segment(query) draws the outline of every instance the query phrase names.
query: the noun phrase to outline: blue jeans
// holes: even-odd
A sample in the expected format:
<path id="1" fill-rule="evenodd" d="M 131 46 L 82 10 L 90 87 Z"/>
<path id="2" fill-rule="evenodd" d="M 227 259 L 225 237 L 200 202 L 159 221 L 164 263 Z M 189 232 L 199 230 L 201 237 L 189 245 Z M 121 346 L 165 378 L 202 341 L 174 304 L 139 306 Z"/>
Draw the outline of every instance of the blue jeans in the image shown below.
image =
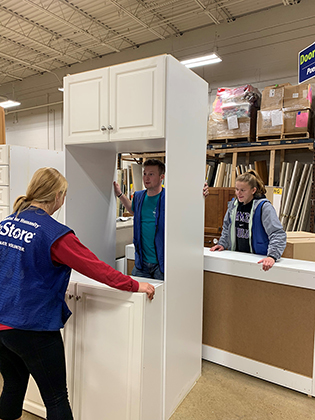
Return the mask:
<path id="1" fill-rule="evenodd" d="M 45 331 L 41 332 L 14 329 L 8 330 L 0 331 L 0 371 L 3 377 L 4 383 L 3 390 L 0 399 L 0 418 L 4 420 L 15 420 L 22 416 L 22 407 L 29 378 L 31 373 L 38 386 L 47 411 L 47 420 L 73 420 L 72 414 L 68 399 L 66 380 L 66 371 L 63 341 L 61 336 L 60 331 Z"/>
<path id="2" fill-rule="evenodd" d="M 137 269 L 135 265 L 132 271 L 131 275 L 140 277 L 157 279 L 160 280 L 164 280 L 164 273 L 161 272 L 158 263 L 154 264 L 145 262 L 143 260 L 143 266 L 142 270 Z"/>

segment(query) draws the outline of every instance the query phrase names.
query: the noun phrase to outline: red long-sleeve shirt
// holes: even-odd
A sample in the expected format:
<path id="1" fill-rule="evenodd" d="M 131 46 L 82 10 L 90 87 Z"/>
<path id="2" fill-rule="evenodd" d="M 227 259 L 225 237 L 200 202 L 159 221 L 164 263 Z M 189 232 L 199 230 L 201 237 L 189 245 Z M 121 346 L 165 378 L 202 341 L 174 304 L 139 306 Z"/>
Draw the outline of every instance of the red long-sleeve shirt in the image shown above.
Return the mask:
<path id="1" fill-rule="evenodd" d="M 66 265 L 86 276 L 100 282 L 121 290 L 137 292 L 139 288 L 139 283 L 130 277 L 123 274 L 97 258 L 97 256 L 81 243 L 77 237 L 71 232 L 70 232 L 55 241 L 51 248 L 51 258 L 53 262 Z M 12 329 L 10 327 L 0 324 L 0 330 Z"/>

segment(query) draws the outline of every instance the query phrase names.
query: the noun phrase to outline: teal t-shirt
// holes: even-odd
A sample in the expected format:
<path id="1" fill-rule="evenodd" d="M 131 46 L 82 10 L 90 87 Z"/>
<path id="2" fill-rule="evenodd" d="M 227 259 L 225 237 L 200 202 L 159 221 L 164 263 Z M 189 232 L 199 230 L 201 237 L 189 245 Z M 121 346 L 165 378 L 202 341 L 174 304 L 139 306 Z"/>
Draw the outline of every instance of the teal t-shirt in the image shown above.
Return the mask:
<path id="1" fill-rule="evenodd" d="M 154 196 L 148 196 L 146 193 L 143 203 L 141 211 L 141 238 L 143 258 L 145 262 L 154 264 L 158 263 L 156 254 L 154 241 L 155 235 L 155 226 L 156 208 L 160 195 L 160 193 Z M 132 202 L 132 211 L 134 211 L 134 202 Z"/>

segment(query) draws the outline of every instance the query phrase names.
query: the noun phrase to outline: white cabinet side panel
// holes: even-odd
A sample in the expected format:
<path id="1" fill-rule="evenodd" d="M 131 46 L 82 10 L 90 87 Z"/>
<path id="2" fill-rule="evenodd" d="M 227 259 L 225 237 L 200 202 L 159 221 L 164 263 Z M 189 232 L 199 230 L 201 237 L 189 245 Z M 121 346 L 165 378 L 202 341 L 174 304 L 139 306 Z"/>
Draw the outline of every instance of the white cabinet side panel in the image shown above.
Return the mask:
<path id="1" fill-rule="evenodd" d="M 168 57 L 167 64 L 166 143 L 166 211 L 165 287 L 166 291 L 165 360 L 165 419 L 168 419 L 177 406 L 189 391 L 201 373 L 202 329 L 203 262 L 204 206 L 203 188 L 205 172 L 208 87 L 206 82 L 184 67 L 172 57 Z"/>
<path id="2" fill-rule="evenodd" d="M 116 175 L 116 153 L 113 151 L 87 148 L 80 146 L 66 146 L 66 175 L 69 185 L 66 201 L 66 222 L 68 226 L 72 228 L 82 243 L 88 247 L 102 260 L 114 267 L 115 263 L 116 233 L 116 200 L 113 188 L 113 181 Z"/>
<path id="3" fill-rule="evenodd" d="M 164 282 L 160 282 L 160 286 L 155 284 L 155 298 L 151 301 L 145 298 L 144 331 L 144 344 L 142 374 L 142 388 L 141 403 L 142 405 L 141 420 L 163 420 L 163 345 L 164 327 L 163 310 Z M 137 278 L 137 280 L 146 280 Z"/>

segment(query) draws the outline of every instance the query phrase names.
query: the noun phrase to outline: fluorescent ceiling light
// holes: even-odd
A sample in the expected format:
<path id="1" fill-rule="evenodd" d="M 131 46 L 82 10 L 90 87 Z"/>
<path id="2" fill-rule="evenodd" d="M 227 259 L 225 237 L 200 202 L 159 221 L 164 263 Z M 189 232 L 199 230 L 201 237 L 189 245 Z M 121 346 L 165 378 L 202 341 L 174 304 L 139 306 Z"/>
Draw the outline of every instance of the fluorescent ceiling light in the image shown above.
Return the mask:
<path id="1" fill-rule="evenodd" d="M 21 105 L 21 103 L 16 101 L 9 100 L 5 100 L 7 101 L 0 102 L 0 106 L 3 108 L 8 108 Z"/>
<path id="2" fill-rule="evenodd" d="M 188 68 L 192 68 L 200 66 L 203 66 L 220 62 L 223 60 L 215 53 L 210 54 L 210 55 L 182 61 L 180 62 Z"/>

